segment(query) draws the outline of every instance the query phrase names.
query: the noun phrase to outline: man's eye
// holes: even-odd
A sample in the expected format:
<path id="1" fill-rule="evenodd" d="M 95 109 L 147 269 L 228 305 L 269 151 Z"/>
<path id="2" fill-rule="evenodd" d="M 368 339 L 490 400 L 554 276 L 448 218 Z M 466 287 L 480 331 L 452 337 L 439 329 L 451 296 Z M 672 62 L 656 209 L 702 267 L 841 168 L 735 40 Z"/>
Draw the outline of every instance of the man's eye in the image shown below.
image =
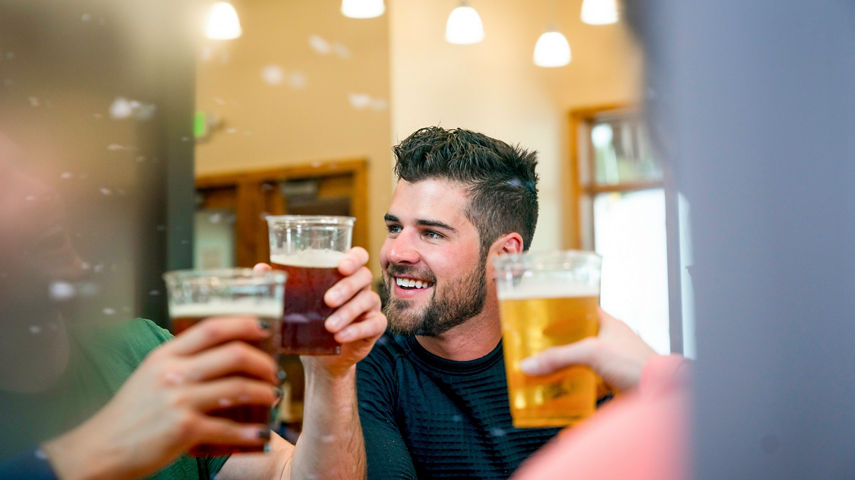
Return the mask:
<path id="1" fill-rule="evenodd" d="M 401 231 L 401 227 L 398 225 L 387 225 L 387 229 L 389 233 L 397 233 Z"/>
<path id="2" fill-rule="evenodd" d="M 434 240 L 441 239 L 445 237 L 441 234 L 437 232 L 433 231 L 427 231 L 423 234 L 428 238 Z"/>

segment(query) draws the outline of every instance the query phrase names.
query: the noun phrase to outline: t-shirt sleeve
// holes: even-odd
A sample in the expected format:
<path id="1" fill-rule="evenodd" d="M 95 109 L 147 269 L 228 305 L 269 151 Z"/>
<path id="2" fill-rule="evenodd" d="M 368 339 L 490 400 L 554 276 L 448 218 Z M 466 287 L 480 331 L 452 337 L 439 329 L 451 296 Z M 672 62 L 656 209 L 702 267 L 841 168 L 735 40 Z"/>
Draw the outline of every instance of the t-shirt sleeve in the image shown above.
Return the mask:
<path id="1" fill-rule="evenodd" d="M 395 421 L 395 394 L 397 390 L 392 373 L 394 366 L 391 359 L 377 351 L 375 346 L 375 352 L 357 365 L 357 388 L 359 411 L 366 452 L 368 479 L 416 479 L 417 475 L 407 446 Z"/>
<path id="2" fill-rule="evenodd" d="M 27 449 L 23 450 L 19 453 L 6 458 L 0 459 L 0 478 L 7 479 L 49 480 L 58 480 L 47 457 L 41 450 L 36 447 Z"/>
<path id="3" fill-rule="evenodd" d="M 228 456 L 222 456 L 218 457 L 210 457 L 198 458 L 197 461 L 205 463 L 205 468 L 207 472 L 207 478 L 215 478 L 225 463 L 230 457 Z"/>

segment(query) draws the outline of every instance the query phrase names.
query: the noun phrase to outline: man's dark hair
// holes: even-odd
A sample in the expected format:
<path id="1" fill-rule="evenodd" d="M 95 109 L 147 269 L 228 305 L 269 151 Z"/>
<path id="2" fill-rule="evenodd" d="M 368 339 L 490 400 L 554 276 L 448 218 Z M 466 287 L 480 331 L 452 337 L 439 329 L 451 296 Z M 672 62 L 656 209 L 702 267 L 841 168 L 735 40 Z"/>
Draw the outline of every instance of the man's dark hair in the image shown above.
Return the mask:
<path id="1" fill-rule="evenodd" d="M 523 240 L 523 249 L 528 250 L 534 233 L 538 214 L 537 176 L 535 172 L 536 152 L 530 152 L 478 133 L 462 129 L 447 130 L 439 127 L 427 127 L 418 130 L 392 149 L 396 157 L 395 173 L 398 178 L 413 183 L 427 179 L 436 178 L 463 183 L 467 188 L 470 201 L 465 211 L 467 218 L 478 229 L 483 256 L 494 241 L 504 234 L 518 232 Z"/>

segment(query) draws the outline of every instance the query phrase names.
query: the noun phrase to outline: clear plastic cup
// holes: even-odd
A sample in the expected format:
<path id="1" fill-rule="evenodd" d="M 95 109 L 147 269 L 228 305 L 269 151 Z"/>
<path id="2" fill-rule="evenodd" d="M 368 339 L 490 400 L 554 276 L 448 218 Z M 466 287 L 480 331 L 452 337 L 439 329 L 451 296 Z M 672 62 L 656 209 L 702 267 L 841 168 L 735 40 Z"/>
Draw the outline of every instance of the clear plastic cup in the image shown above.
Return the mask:
<path id="1" fill-rule="evenodd" d="M 601 257 L 591 252 L 575 251 L 556 251 L 552 252 L 530 253 L 498 256 L 494 261 L 503 337 L 503 345 L 511 413 L 515 427 L 542 427 L 571 425 L 591 415 L 596 407 L 596 376 L 588 367 L 572 366 L 549 375 L 539 376 L 526 376 L 520 369 L 520 360 L 555 346 L 565 345 L 598 333 L 598 312 L 600 288 Z"/>
<path id="2" fill-rule="evenodd" d="M 325 327 L 324 322 L 333 310 L 325 304 L 323 297 L 326 291 L 343 277 L 337 270 L 338 263 L 351 246 L 354 218 L 341 216 L 318 216 L 285 215 L 267 217 L 270 243 L 270 261 L 273 268 L 288 273 L 287 291 L 281 329 L 282 333 L 281 353 L 295 355 L 336 355 L 340 353 L 340 345 Z"/>
<path id="3" fill-rule="evenodd" d="M 267 321 L 271 328 L 271 337 L 250 344 L 269 355 L 276 362 L 280 343 L 279 332 L 279 321 L 283 307 L 287 273 L 274 271 L 258 272 L 249 269 L 237 268 L 212 270 L 181 270 L 169 272 L 163 275 L 167 287 L 168 303 L 172 332 L 177 335 L 206 318 L 217 316 L 251 315 Z M 240 423 L 265 424 L 273 429 L 272 405 L 242 405 L 238 406 L 226 406 L 208 413 L 212 416 L 226 418 Z M 220 445 L 203 445 L 193 449 L 193 455 L 202 456 L 227 455 L 233 453 L 263 451 L 265 446 L 251 447 Z"/>

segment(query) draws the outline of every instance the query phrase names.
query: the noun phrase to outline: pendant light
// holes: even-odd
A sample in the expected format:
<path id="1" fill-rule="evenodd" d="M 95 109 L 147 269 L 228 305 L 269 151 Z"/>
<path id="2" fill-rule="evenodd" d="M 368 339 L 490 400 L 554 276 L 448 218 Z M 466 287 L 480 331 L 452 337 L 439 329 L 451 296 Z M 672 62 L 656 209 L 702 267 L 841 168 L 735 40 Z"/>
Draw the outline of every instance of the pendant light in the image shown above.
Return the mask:
<path id="1" fill-rule="evenodd" d="M 592 25 L 604 25 L 616 23 L 619 18 L 617 0 L 584 0 L 581 9 L 581 19 L 584 23 Z"/>
<path id="2" fill-rule="evenodd" d="M 345 17 L 361 19 L 373 18 L 381 16 L 385 11 L 385 7 L 384 0 L 342 0 L 341 7 L 341 12 Z"/>
<path id="3" fill-rule="evenodd" d="M 550 29 L 539 37 L 534 48 L 533 59 L 535 65 L 542 67 L 561 67 L 569 64 L 572 58 L 570 46 L 564 35 L 554 29 Z"/>
<path id="4" fill-rule="evenodd" d="M 482 21 L 476 10 L 468 5 L 467 1 L 461 1 L 460 5 L 452 11 L 448 18 L 446 26 L 445 37 L 446 41 L 453 44 L 473 44 L 481 42 L 484 38 L 484 33 Z"/>
<path id="5" fill-rule="evenodd" d="M 223 1 L 219 1 L 213 5 L 209 14 L 206 29 L 206 36 L 211 39 L 227 40 L 241 37 L 242 31 L 237 13 L 234 8 L 230 3 Z"/>

